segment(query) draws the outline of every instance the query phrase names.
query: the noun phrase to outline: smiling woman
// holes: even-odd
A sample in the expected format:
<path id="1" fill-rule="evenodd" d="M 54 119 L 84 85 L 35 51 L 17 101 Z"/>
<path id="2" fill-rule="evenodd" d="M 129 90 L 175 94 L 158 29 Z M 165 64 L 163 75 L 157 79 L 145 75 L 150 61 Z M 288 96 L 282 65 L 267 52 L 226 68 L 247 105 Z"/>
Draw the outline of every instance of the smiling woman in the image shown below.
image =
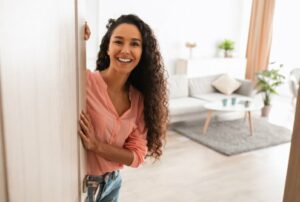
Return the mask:
<path id="1" fill-rule="evenodd" d="M 162 147 L 164 143 L 167 125 L 167 103 L 165 71 L 163 63 L 156 39 L 150 27 L 138 17 L 134 15 L 122 15 L 116 20 L 110 19 L 107 27 L 107 31 L 103 38 L 101 43 L 97 61 L 97 67 L 95 72 L 87 71 L 87 111 L 82 113 L 79 122 L 81 127 L 78 132 L 82 140 L 84 146 L 87 152 L 87 174 L 88 200 L 93 202 L 94 194 L 99 186 L 99 191 L 95 201 L 117 201 L 119 192 L 121 185 L 121 178 L 118 170 L 125 165 L 133 167 L 137 167 L 143 163 L 146 155 L 158 159 L 162 154 Z M 89 30 L 86 29 L 86 38 L 89 39 Z"/>
<path id="2" fill-rule="evenodd" d="M 114 71 L 119 71 L 128 74 L 137 66 L 140 60 L 142 52 L 142 39 L 141 34 L 136 26 L 129 24 L 120 24 L 114 31 L 112 35 L 109 43 L 109 47 L 107 53 L 110 59 L 110 65 Z"/>

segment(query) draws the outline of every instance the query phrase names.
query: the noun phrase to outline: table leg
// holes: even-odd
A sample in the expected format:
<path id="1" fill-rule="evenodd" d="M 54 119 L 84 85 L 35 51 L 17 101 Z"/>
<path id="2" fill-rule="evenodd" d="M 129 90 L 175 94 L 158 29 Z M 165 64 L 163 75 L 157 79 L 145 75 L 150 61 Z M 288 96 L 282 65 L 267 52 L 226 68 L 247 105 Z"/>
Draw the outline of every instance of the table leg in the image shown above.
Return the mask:
<path id="1" fill-rule="evenodd" d="M 208 110 L 207 116 L 203 129 L 203 134 L 206 134 L 209 124 L 210 123 L 213 111 L 214 110 Z"/>
<path id="2" fill-rule="evenodd" d="M 252 137 L 253 133 L 253 126 L 252 115 L 251 111 L 248 111 L 247 114 L 248 114 L 248 118 L 250 131 L 250 134 Z"/>

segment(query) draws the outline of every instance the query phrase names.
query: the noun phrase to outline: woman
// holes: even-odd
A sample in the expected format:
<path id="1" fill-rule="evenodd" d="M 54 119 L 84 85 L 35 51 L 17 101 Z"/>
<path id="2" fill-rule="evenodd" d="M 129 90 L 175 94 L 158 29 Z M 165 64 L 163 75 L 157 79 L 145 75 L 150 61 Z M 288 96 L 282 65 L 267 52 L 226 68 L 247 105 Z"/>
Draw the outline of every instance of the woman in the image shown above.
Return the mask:
<path id="1" fill-rule="evenodd" d="M 122 15 L 116 20 L 110 19 L 107 28 L 107 33 L 103 36 L 98 55 L 96 72 L 87 71 L 87 112 L 82 112 L 80 118 L 80 130 L 78 131 L 87 152 L 87 174 L 88 196 L 89 201 L 93 201 L 92 196 L 98 185 L 100 186 L 96 201 L 117 201 L 121 183 L 121 178 L 118 171 L 125 165 L 135 167 L 143 163 L 146 155 L 158 160 L 162 153 L 162 148 L 166 133 L 168 112 L 167 111 L 167 101 L 165 72 L 163 63 L 156 39 L 150 27 L 138 17 L 134 15 Z M 86 32 L 89 36 L 88 28 Z"/>

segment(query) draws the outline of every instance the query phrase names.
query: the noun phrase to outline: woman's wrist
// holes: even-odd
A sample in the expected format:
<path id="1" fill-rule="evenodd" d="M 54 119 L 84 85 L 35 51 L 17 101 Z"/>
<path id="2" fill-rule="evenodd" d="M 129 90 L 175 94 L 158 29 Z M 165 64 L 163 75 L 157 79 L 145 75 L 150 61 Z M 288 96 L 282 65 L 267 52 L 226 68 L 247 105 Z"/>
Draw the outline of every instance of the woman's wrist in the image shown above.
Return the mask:
<path id="1" fill-rule="evenodd" d="M 97 142 L 96 145 L 92 151 L 103 158 L 104 158 L 110 161 L 114 161 L 120 163 L 122 163 L 126 165 L 131 165 L 131 164 L 133 160 L 133 153 L 130 151 L 126 149 L 117 147 L 106 143 L 101 142 Z"/>
<path id="2" fill-rule="evenodd" d="M 92 150 L 93 152 L 101 156 L 103 156 L 104 152 L 103 149 L 103 145 L 104 143 L 97 141 L 97 142 Z"/>

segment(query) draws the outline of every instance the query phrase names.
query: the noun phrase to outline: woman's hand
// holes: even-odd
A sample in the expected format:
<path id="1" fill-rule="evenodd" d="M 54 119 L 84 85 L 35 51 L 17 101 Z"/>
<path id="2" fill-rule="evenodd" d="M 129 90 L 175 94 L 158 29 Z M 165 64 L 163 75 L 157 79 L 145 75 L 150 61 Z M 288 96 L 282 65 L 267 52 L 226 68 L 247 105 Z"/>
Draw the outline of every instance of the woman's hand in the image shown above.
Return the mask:
<path id="1" fill-rule="evenodd" d="M 98 143 L 98 142 L 95 136 L 95 132 L 91 122 L 90 116 L 86 113 L 82 111 L 80 115 L 80 121 L 79 119 L 80 128 L 78 131 L 78 133 L 80 136 L 83 144 L 86 150 L 95 151 L 97 147 Z"/>
<path id="2" fill-rule="evenodd" d="M 80 129 L 77 131 L 80 136 L 85 149 L 91 151 L 100 156 L 110 161 L 114 161 L 120 163 L 125 164 L 129 166 L 132 164 L 134 156 L 132 151 L 105 143 L 101 142 L 96 139 L 94 129 L 91 122 L 90 116 L 86 113 L 82 111 L 80 115 L 80 121 L 79 119 Z"/>
<path id="3" fill-rule="evenodd" d="M 88 22 L 85 22 L 84 29 L 84 40 L 88 40 L 90 38 L 91 32 L 89 27 L 87 23 Z"/>

